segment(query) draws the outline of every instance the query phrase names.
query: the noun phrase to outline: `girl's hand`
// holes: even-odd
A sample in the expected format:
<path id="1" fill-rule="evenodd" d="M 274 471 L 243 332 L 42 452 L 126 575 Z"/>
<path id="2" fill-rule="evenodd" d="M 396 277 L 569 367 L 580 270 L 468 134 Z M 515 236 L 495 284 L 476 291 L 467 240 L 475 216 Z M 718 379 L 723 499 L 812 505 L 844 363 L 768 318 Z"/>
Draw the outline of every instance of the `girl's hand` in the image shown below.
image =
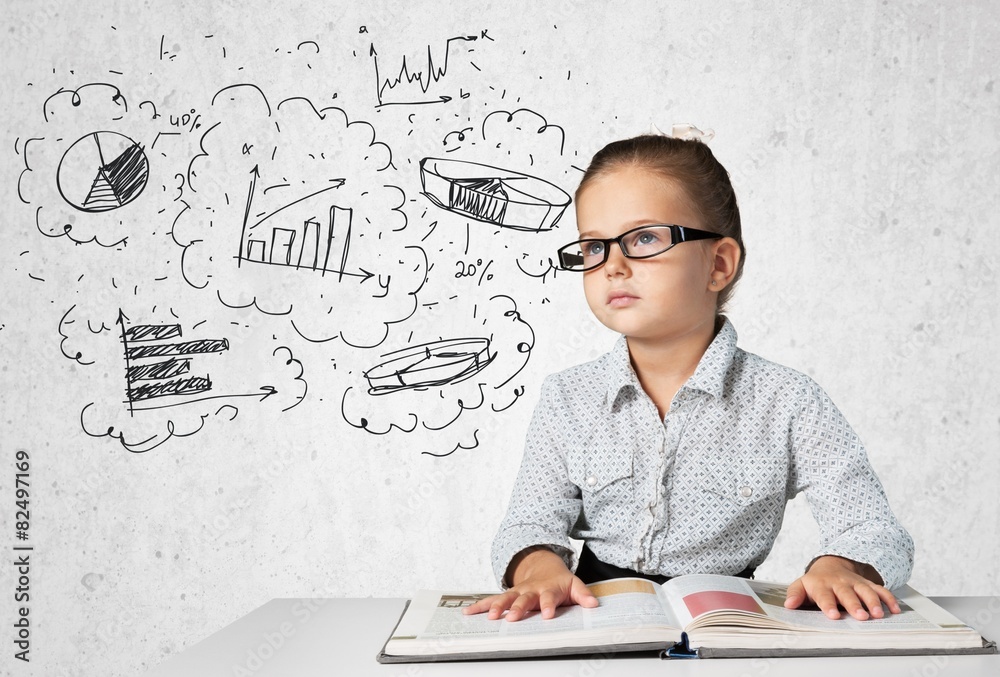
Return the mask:
<path id="1" fill-rule="evenodd" d="M 817 558 L 805 574 L 788 586 L 785 608 L 797 608 L 808 599 L 814 602 L 830 619 L 839 619 L 838 601 L 857 621 L 884 617 L 883 601 L 893 614 L 902 612 L 893 594 L 879 583 L 881 578 L 872 566 L 835 556 L 829 555 Z"/>
<path id="2" fill-rule="evenodd" d="M 553 619 L 557 606 L 578 604 L 590 608 L 598 606 L 599 602 L 590 592 L 582 580 L 569 571 L 561 557 L 547 548 L 523 550 L 513 561 L 511 567 L 513 574 L 510 578 L 515 584 L 503 593 L 485 598 L 463 609 L 463 613 L 467 615 L 489 611 L 488 619 L 493 620 L 500 618 L 504 611 L 509 609 L 505 620 L 518 621 L 529 611 L 540 609 L 543 619 Z"/>

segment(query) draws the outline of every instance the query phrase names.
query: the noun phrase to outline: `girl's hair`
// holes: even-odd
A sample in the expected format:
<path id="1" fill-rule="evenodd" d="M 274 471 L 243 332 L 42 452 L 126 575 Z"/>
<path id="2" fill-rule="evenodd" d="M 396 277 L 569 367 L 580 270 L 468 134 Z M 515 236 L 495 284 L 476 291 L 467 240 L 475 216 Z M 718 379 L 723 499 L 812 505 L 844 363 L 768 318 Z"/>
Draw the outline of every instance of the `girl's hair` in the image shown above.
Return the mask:
<path id="1" fill-rule="evenodd" d="M 575 193 L 576 199 L 590 182 L 616 169 L 631 167 L 641 168 L 655 172 L 680 186 L 703 221 L 705 229 L 735 239 L 739 245 L 741 255 L 733 280 L 718 294 L 717 313 L 723 312 L 736 284 L 742 275 L 745 257 L 745 249 L 742 237 L 740 213 L 728 173 L 705 143 L 697 140 L 685 140 L 662 135 L 647 134 L 612 142 L 595 154 Z"/>

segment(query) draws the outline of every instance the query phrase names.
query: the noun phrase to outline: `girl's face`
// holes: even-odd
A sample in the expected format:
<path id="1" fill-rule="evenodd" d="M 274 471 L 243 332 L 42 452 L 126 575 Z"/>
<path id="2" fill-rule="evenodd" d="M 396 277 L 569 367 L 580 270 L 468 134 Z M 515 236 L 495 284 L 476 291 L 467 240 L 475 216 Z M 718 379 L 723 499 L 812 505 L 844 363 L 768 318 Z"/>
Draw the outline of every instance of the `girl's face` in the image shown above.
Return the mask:
<path id="1" fill-rule="evenodd" d="M 714 321 L 717 295 L 710 286 L 713 268 L 713 240 L 682 243 L 659 255 L 648 259 L 630 259 L 625 257 L 616 243 L 609 245 L 608 258 L 603 266 L 583 273 L 586 299 L 595 316 L 606 326 L 632 339 L 657 341 L 678 338 Z M 616 169 L 593 180 L 578 196 L 576 203 L 577 222 L 581 237 L 611 238 L 643 224 L 672 224 L 701 229 L 705 227 L 678 185 L 646 169 L 627 167 Z"/>

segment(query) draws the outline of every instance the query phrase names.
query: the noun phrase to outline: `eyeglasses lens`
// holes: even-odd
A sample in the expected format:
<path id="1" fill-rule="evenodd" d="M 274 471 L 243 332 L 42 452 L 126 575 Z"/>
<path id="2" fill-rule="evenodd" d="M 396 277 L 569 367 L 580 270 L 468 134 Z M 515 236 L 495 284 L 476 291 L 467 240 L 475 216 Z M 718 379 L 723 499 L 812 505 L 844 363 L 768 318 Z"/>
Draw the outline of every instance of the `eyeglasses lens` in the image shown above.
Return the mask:
<path id="1" fill-rule="evenodd" d="M 624 255 L 634 258 L 645 258 L 654 256 L 672 247 L 672 230 L 665 226 L 653 226 L 645 228 L 641 228 L 625 234 L 620 241 Z M 608 243 L 598 240 L 583 240 L 566 246 L 559 250 L 560 266 L 568 270 L 587 270 L 601 265 L 606 260 Z"/>
<path id="2" fill-rule="evenodd" d="M 664 251 L 670 247 L 672 242 L 670 229 L 659 226 L 655 226 L 637 230 L 626 235 L 622 241 L 625 252 L 629 257 L 641 258 L 653 256 Z"/>

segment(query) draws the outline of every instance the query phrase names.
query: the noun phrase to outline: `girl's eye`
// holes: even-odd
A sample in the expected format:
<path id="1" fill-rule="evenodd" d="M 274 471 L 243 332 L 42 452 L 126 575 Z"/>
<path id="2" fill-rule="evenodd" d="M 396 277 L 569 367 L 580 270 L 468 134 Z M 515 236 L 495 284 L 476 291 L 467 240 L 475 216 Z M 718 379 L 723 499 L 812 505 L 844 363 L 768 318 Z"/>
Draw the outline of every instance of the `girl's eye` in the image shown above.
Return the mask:
<path id="1" fill-rule="evenodd" d="M 635 236 L 634 242 L 636 246 L 647 246 L 655 244 L 659 242 L 659 238 L 655 233 L 647 231 L 639 233 Z"/>
<path id="2" fill-rule="evenodd" d="M 584 255 L 589 256 L 599 256 L 603 255 L 604 249 L 604 242 L 588 242 L 584 243 L 583 250 Z"/>

